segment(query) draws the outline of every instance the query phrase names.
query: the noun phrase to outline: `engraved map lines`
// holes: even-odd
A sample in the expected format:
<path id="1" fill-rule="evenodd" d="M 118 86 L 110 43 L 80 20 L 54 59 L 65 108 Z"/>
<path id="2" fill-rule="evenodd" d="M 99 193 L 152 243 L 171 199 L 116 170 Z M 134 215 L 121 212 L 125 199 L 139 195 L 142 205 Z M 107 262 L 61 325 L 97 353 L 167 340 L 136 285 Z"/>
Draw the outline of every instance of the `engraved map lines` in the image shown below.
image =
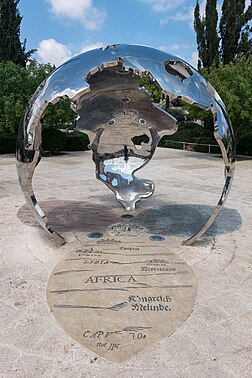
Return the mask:
<path id="1" fill-rule="evenodd" d="M 98 283 L 102 282 L 103 284 L 120 282 L 134 282 L 136 286 L 128 286 L 119 288 L 117 287 L 87 288 L 79 288 L 63 289 L 50 291 L 51 294 L 63 295 L 71 292 L 73 293 L 89 291 L 128 291 L 138 289 L 156 288 L 165 289 L 192 288 L 192 285 L 152 285 L 136 281 L 134 277 L 143 277 L 156 276 L 157 273 L 152 273 L 148 274 L 134 274 L 133 278 L 133 274 L 97 276 L 90 276 L 84 283 Z M 99 254 L 106 255 L 107 251 L 96 250 L 92 248 L 89 249 L 81 250 L 80 249 L 75 252 L 78 254 L 83 254 L 86 256 L 75 259 L 65 259 L 65 262 L 79 260 L 83 260 L 83 264 L 96 265 L 112 264 L 125 265 L 147 264 L 152 262 L 156 263 L 161 262 L 166 265 L 168 264 L 177 265 L 185 265 L 185 263 L 180 261 L 169 262 L 168 260 L 162 260 L 156 259 L 152 260 L 136 261 L 127 262 L 97 259 L 91 259 L 88 254 Z M 89 309 L 98 309 L 118 311 L 124 308 L 127 304 L 127 302 L 122 302 L 109 307 L 81 305 L 72 305 L 68 304 L 60 305 L 54 305 L 55 308 L 62 308 L 66 309 L 70 308 Z M 54 276 L 73 274 L 80 273 L 93 272 L 93 269 L 74 269 L 70 270 L 66 270 L 55 272 Z M 158 275 L 182 274 L 183 275 L 188 274 L 187 270 L 179 271 L 175 271 L 172 268 L 170 272 L 158 272 Z M 126 256 L 128 254 L 109 252 L 109 254 Z M 149 255 L 153 256 L 153 254 L 147 254 L 141 253 L 136 256 L 145 256 Z M 129 246 L 128 250 L 139 250 L 139 248 L 130 248 Z M 163 253 L 154 254 L 154 256 L 164 255 Z M 124 247 L 118 248 L 123 250 Z"/>
<path id="2" fill-rule="evenodd" d="M 190 314 L 196 293 L 196 281 L 192 271 L 185 261 L 173 253 L 164 245 L 156 243 L 151 244 L 148 239 L 139 241 L 125 238 L 124 240 L 94 240 L 71 252 L 57 264 L 49 280 L 47 293 L 48 303 L 53 315 L 63 327 L 74 339 L 103 357 L 115 362 L 122 362 L 172 333 Z"/>

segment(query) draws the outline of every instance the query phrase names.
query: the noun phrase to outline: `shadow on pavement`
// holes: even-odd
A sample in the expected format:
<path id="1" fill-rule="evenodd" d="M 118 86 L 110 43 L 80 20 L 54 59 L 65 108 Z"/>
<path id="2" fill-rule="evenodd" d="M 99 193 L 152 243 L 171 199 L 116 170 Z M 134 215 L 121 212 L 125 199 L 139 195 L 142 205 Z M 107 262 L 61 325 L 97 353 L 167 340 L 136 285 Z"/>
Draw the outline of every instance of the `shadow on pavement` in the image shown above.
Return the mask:
<path id="1" fill-rule="evenodd" d="M 100 204 L 94 204 L 82 201 L 41 201 L 40 205 L 52 225 L 57 231 L 62 232 L 74 231 L 78 232 L 101 231 L 105 231 L 108 226 L 115 223 L 124 222 L 135 222 L 139 223 L 145 227 L 149 233 L 156 233 L 166 235 L 173 235 L 190 236 L 199 231 L 208 219 L 214 210 L 214 206 L 194 204 L 179 205 L 175 204 L 163 204 L 147 209 L 141 209 L 134 212 L 135 215 L 130 218 L 121 218 L 125 211 L 122 207 L 116 206 L 113 208 Z M 237 210 L 228 208 L 224 208 L 209 230 L 206 235 L 224 234 L 233 232 L 239 229 L 242 224 L 241 216 Z M 28 207 L 25 205 L 18 210 L 17 216 L 21 222 L 32 227 L 40 227 L 34 218 Z"/>

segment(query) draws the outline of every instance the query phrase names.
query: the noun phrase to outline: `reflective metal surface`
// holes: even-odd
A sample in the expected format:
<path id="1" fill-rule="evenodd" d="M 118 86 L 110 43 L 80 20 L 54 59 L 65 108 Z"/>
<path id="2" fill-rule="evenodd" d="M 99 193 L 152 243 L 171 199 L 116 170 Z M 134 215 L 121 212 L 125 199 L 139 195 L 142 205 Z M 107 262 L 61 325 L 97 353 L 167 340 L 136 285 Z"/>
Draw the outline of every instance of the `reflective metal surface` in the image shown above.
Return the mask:
<path id="1" fill-rule="evenodd" d="M 176 119 L 153 103 L 149 93 L 143 88 L 139 88 L 139 76 L 148 76 L 164 94 L 212 111 L 214 119 L 214 135 L 221 149 L 225 167 L 225 182 L 222 194 L 218 204 L 210 219 L 198 233 L 183 243 L 189 246 L 206 232 L 222 208 L 229 192 L 234 170 L 235 153 L 234 148 L 235 144 L 232 129 L 223 102 L 210 84 L 191 66 L 179 58 L 149 47 L 132 45 L 112 45 L 105 48 L 90 51 L 73 58 L 55 70 L 38 89 L 32 98 L 20 129 L 17 147 L 17 167 L 20 184 L 27 202 L 40 224 L 51 234 L 58 244 L 65 244 L 65 239 L 53 230 L 37 202 L 32 189 L 32 177 L 41 155 L 41 119 L 49 103 L 56 103 L 62 98 L 71 98 L 73 111 L 78 114 L 77 129 L 88 134 L 95 164 L 97 178 L 106 184 L 115 194 L 117 199 L 127 210 L 134 209 L 136 202 L 151 195 L 155 189 L 152 181 L 137 178 L 134 173 L 150 161 L 161 136 L 174 134 L 177 129 Z M 143 140 L 140 146 L 135 143 L 135 136 Z"/>
<path id="2" fill-rule="evenodd" d="M 77 122 L 77 129 L 88 134 L 93 152 L 93 159 L 96 165 L 96 177 L 106 184 L 115 194 L 117 199 L 128 210 L 134 209 L 136 202 L 142 198 L 148 197 L 154 192 L 154 183 L 149 180 L 140 180 L 133 174 L 150 160 L 162 135 L 173 134 L 177 129 L 176 120 L 169 114 L 156 108 L 152 103 L 151 97 L 144 88 L 139 88 L 139 76 L 130 71 L 122 71 L 122 65 L 106 69 L 93 75 L 88 81 L 91 91 L 80 99 L 76 111 L 80 116 Z M 141 137 L 149 141 L 138 146 L 134 144 L 134 137 Z"/>

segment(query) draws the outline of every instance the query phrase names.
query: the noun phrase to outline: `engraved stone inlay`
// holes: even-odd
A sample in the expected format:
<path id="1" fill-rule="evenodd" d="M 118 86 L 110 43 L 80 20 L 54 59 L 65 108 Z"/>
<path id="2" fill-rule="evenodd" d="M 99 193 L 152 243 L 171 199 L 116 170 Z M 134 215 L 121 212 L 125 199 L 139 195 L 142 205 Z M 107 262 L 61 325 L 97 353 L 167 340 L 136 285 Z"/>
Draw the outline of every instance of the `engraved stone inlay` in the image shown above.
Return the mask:
<path id="1" fill-rule="evenodd" d="M 131 222 L 132 223 L 119 223 L 110 225 L 107 229 L 107 233 L 114 236 L 122 236 L 133 237 L 137 237 L 141 236 L 146 233 L 146 228 L 140 224 L 135 223 Z"/>
<path id="2" fill-rule="evenodd" d="M 107 238 L 94 241 L 68 254 L 55 268 L 49 280 L 47 292 L 47 299 L 51 312 L 68 334 L 84 346 L 101 356 L 114 362 L 121 362 L 128 359 L 171 334 L 191 313 L 196 295 L 196 282 L 194 274 L 186 262 L 162 245 L 152 242 L 148 239 L 140 241 L 130 238 L 123 241 Z"/>

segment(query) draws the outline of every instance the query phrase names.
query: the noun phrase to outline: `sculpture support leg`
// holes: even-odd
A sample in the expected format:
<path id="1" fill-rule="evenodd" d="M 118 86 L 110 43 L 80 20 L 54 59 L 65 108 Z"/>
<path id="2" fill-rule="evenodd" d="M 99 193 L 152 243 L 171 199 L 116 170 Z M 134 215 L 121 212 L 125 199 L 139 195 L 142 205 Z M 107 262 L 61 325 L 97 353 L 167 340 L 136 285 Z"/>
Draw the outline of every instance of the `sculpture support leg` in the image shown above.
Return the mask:
<path id="1" fill-rule="evenodd" d="M 36 151 L 33 158 L 32 162 L 28 163 L 17 161 L 17 167 L 19 182 L 27 204 L 31 210 L 36 219 L 39 223 L 50 235 L 54 240 L 57 246 L 63 245 L 67 242 L 64 238 L 55 231 L 53 229 L 49 223 L 47 218 L 38 204 L 32 188 L 32 179 L 34 171 L 40 156 L 40 152 Z"/>
<path id="2" fill-rule="evenodd" d="M 217 131 L 214 134 L 216 140 L 220 147 L 225 166 L 225 176 L 226 178 L 222 193 L 219 201 L 216 207 L 208 221 L 205 224 L 201 230 L 193 236 L 186 240 L 181 244 L 188 246 L 189 246 L 193 244 L 208 230 L 215 220 L 221 211 L 224 206 L 226 200 L 230 190 L 234 173 L 234 164 L 228 160 L 230 160 L 227 155 L 227 151 L 222 141 L 219 137 Z"/>
<path id="3" fill-rule="evenodd" d="M 215 220 L 219 214 L 223 207 L 231 186 L 232 181 L 233 173 L 228 173 L 226 179 L 225 184 L 219 201 L 214 211 L 209 219 L 200 231 L 196 234 L 183 242 L 182 244 L 188 246 L 193 244 L 208 230 Z"/>

